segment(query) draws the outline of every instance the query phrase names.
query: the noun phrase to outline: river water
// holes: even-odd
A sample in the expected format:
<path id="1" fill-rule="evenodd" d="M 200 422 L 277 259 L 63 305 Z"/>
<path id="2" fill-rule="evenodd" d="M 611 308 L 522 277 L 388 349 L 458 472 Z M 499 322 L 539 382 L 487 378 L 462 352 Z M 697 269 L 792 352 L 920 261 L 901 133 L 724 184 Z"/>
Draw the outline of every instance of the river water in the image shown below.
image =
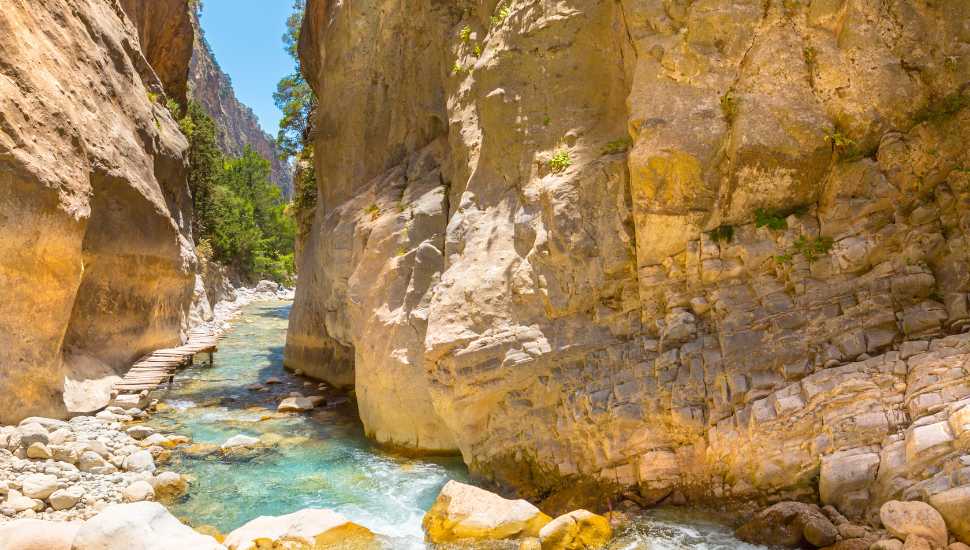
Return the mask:
<path id="1" fill-rule="evenodd" d="M 385 548 L 396 550 L 424 550 L 432 548 L 424 542 L 420 522 L 444 484 L 451 479 L 467 483 L 468 471 L 459 458 L 431 458 L 413 459 L 386 453 L 373 448 L 365 437 L 354 400 L 343 395 L 329 396 L 327 405 L 305 415 L 276 415 L 276 395 L 296 391 L 313 396 L 316 386 L 304 389 L 302 380 L 284 369 L 281 362 L 291 301 L 250 304 L 221 343 L 212 365 L 198 363 L 180 373 L 172 384 L 155 393 L 163 405 L 148 423 L 162 432 L 190 436 L 196 444 L 221 444 L 238 434 L 279 441 L 256 452 L 177 455 L 162 468 L 184 474 L 192 484 L 189 493 L 176 502 L 166 502 L 173 514 L 197 527 L 209 524 L 225 534 L 261 515 L 284 515 L 305 508 L 330 508 L 385 537 Z M 611 543 L 610 550 L 755 550 L 733 538 L 731 530 L 700 514 L 688 514 L 681 510 L 652 510 L 643 514 Z M 246 387 L 273 376 L 285 382 L 270 393 L 249 392 Z M 476 546 L 491 549 L 515 549 L 519 545 L 502 543 Z"/>

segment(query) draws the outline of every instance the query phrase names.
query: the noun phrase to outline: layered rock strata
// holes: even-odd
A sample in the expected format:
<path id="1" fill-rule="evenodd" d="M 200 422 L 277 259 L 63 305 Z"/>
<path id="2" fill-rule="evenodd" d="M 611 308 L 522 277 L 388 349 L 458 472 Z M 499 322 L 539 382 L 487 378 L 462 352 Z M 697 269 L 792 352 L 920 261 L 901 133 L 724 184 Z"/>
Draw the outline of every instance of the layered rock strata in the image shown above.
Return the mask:
<path id="1" fill-rule="evenodd" d="M 285 354 L 286 365 L 342 386 L 355 384 L 366 429 L 377 441 L 426 450 L 459 449 L 478 481 L 549 503 L 602 500 L 617 486 L 633 487 L 652 501 L 679 489 L 695 500 L 816 498 L 854 517 L 891 498 L 931 498 L 963 486 L 963 409 L 970 357 L 963 331 L 969 327 L 970 99 L 970 6 L 958 0 L 932 2 L 638 1 L 387 3 L 309 1 L 300 40 L 301 67 L 321 100 L 314 148 L 319 190 L 316 219 L 304 252 Z"/>
<path id="2" fill-rule="evenodd" d="M 0 11 L 0 74 L 0 294 L 6 302 L 0 313 L 0 422 L 12 423 L 30 415 L 66 415 L 69 410 L 91 410 L 107 403 L 109 384 L 135 359 L 148 351 L 176 344 L 187 317 L 196 261 L 190 234 L 191 202 L 187 185 L 186 141 L 165 106 L 165 88 L 140 47 L 138 30 L 151 23 L 130 20 L 118 2 L 105 0 L 68 0 L 9 4 Z M 154 40 L 146 51 L 163 60 L 191 48 L 177 32 L 166 45 Z"/>

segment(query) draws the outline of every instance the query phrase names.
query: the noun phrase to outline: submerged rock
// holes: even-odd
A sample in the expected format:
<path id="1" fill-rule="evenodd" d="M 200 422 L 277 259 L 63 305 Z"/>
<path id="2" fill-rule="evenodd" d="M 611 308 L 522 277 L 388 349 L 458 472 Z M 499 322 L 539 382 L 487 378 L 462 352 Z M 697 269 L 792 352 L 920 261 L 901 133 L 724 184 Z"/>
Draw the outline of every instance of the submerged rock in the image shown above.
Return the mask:
<path id="1" fill-rule="evenodd" d="M 239 434 L 230 438 L 220 447 L 223 449 L 228 449 L 241 446 L 250 446 L 258 444 L 260 440 L 254 437 Z"/>
<path id="2" fill-rule="evenodd" d="M 306 509 L 295 513 L 278 517 L 262 516 L 229 533 L 224 540 L 224 546 L 230 550 L 245 550 L 268 547 L 277 548 L 340 548 L 345 547 L 359 549 L 367 548 L 368 543 L 374 539 L 374 534 L 369 530 L 351 522 L 342 516 L 330 510 L 322 509 Z"/>
<path id="3" fill-rule="evenodd" d="M 817 506 L 796 502 L 782 502 L 768 508 L 737 530 L 735 536 L 742 541 L 765 546 L 794 548 L 801 547 L 806 543 L 816 547 L 828 547 L 836 542 L 837 530 L 830 520 L 821 513 Z"/>
<path id="4" fill-rule="evenodd" d="M 537 508 L 524 500 L 508 500 L 485 490 L 451 480 L 444 487 L 439 494 L 434 505 L 424 517 L 422 524 L 428 540 L 434 543 L 448 542 L 464 538 L 479 539 L 514 539 L 537 538 L 542 528 L 553 520 Z"/>
<path id="5" fill-rule="evenodd" d="M 303 397 L 290 397 L 283 400 L 278 407 L 278 412 L 282 413 L 287 412 L 305 412 L 312 411 L 315 405 L 310 400 Z"/>
<path id="6" fill-rule="evenodd" d="M 136 502 L 138 503 L 112 505 L 105 508 L 95 517 L 85 522 L 78 531 L 73 541 L 72 550 L 225 550 L 211 537 L 200 534 L 180 522 L 160 504 L 152 502 Z"/>

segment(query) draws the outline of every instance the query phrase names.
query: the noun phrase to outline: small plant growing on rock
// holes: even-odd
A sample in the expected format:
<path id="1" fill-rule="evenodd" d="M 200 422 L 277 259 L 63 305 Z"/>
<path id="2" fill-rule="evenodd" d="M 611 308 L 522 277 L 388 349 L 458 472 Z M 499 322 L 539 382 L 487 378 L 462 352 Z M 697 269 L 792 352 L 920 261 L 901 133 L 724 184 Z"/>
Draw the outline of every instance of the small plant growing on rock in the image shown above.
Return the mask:
<path id="1" fill-rule="evenodd" d="M 737 117 L 739 105 L 740 105 L 741 101 L 734 97 L 733 91 L 729 91 L 721 98 L 721 107 L 725 117 L 729 125 L 734 123 Z"/>
<path id="2" fill-rule="evenodd" d="M 404 246 L 406 247 L 399 248 L 396 255 L 401 256 L 405 255 L 410 251 L 410 247 Z"/>
<path id="3" fill-rule="evenodd" d="M 731 243 L 733 239 L 734 229 L 732 226 L 721 226 L 710 231 L 709 237 L 714 243 L 720 242 Z"/>
<path id="4" fill-rule="evenodd" d="M 756 227 L 759 228 L 767 226 L 769 229 L 778 230 L 787 229 L 788 225 L 785 214 L 768 205 L 764 210 L 760 209 L 755 211 L 756 221 Z"/>
<path id="5" fill-rule="evenodd" d="M 601 149 L 601 156 L 619 153 L 626 152 L 632 143 L 632 138 L 627 137 L 621 140 L 612 141 Z"/>
<path id="6" fill-rule="evenodd" d="M 476 57 L 480 57 L 481 55 L 481 49 L 480 45 L 476 45 L 474 50 Z"/>
<path id="7" fill-rule="evenodd" d="M 461 73 L 462 72 L 462 68 L 460 63 L 456 60 L 454 65 L 453 68 L 453 74 L 457 75 Z"/>
<path id="8" fill-rule="evenodd" d="M 512 13 L 512 9 L 510 6 L 503 4 L 503 6 L 500 10 L 499 13 L 499 17 L 503 19 L 507 17 Z"/>
<path id="9" fill-rule="evenodd" d="M 964 108 L 970 105 L 970 100 L 959 91 L 925 104 L 923 108 L 916 114 L 914 121 L 917 125 L 925 122 L 931 122 L 939 124 L 951 117 Z"/>
<path id="10" fill-rule="evenodd" d="M 791 255 L 787 253 L 782 253 L 784 254 L 779 254 L 774 256 L 775 261 L 780 264 L 790 262 L 791 258 Z"/>
<path id="11" fill-rule="evenodd" d="M 856 146 L 857 143 L 841 133 L 837 133 L 833 130 L 826 128 L 825 130 L 826 134 L 825 139 L 832 141 L 836 149 L 841 151 L 851 146 Z"/>
<path id="12" fill-rule="evenodd" d="M 807 47 L 803 49 L 803 54 L 806 61 L 809 65 L 813 64 L 815 60 L 815 51 L 812 47 Z"/>
<path id="13" fill-rule="evenodd" d="M 549 117 L 546 117 L 543 122 L 544 125 L 547 126 L 549 125 L 551 121 Z"/>
<path id="14" fill-rule="evenodd" d="M 380 215 L 380 210 L 376 203 L 372 203 L 369 207 L 367 207 L 364 211 L 371 214 L 371 221 L 376 220 Z"/>
<path id="15" fill-rule="evenodd" d="M 805 254 L 806 258 L 813 263 L 817 260 L 820 255 L 832 250 L 834 243 L 832 237 L 820 237 L 816 242 L 808 242 L 804 235 L 800 235 L 799 240 L 794 243 L 794 247 L 799 251 Z"/>
<path id="16" fill-rule="evenodd" d="M 550 162 L 551 168 L 553 172 L 561 172 L 574 163 L 562 143 L 561 139 L 557 145 L 557 150 L 554 154 Z"/>
<path id="17" fill-rule="evenodd" d="M 471 32 L 470 25 L 466 25 L 462 30 L 460 34 L 461 38 L 463 41 L 467 41 L 469 39 Z"/>
<path id="18" fill-rule="evenodd" d="M 958 56 L 948 56 L 944 62 L 944 67 L 948 70 L 953 72 L 957 72 L 957 64 Z"/>
<path id="19" fill-rule="evenodd" d="M 946 301 L 945 297 L 942 292 L 939 286 L 936 286 L 930 296 L 930 299 L 941 303 L 945 303 Z"/>

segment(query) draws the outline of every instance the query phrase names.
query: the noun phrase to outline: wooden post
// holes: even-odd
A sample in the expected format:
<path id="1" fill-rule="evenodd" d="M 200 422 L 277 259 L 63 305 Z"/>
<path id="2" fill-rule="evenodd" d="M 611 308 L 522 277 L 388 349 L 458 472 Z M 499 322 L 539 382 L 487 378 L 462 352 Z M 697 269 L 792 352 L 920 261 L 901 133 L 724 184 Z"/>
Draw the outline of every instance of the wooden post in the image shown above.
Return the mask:
<path id="1" fill-rule="evenodd" d="M 214 363 L 214 358 L 213 351 L 210 347 L 209 352 L 209 361 L 210 365 L 213 365 Z"/>

